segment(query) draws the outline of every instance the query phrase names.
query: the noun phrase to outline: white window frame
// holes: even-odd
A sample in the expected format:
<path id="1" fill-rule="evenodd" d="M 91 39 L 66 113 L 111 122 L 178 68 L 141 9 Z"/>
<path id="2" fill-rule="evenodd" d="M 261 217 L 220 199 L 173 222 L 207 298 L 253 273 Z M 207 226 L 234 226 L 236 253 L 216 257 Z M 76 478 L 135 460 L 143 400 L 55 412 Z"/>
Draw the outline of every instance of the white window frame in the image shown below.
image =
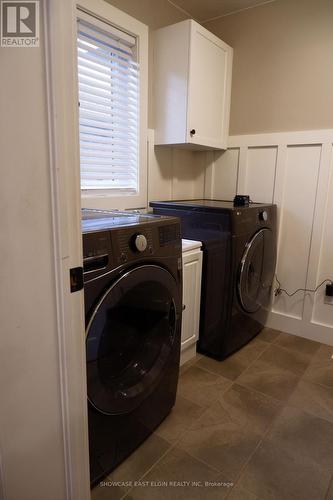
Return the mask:
<path id="1" fill-rule="evenodd" d="M 138 153 L 138 191 L 134 194 L 122 194 L 118 192 L 112 192 L 112 189 L 105 190 L 81 189 L 81 197 L 82 207 L 87 208 L 112 209 L 138 209 L 147 207 L 147 131 L 148 109 L 148 27 L 139 21 L 102 0 L 80 0 L 77 4 L 77 17 L 79 18 L 80 10 L 92 16 L 134 36 L 137 40 L 137 45 L 138 61 L 140 70 L 139 77 L 139 116 Z M 76 79 L 78 81 L 77 71 L 77 67 L 75 67 Z M 79 124 L 77 124 L 79 133 Z"/>

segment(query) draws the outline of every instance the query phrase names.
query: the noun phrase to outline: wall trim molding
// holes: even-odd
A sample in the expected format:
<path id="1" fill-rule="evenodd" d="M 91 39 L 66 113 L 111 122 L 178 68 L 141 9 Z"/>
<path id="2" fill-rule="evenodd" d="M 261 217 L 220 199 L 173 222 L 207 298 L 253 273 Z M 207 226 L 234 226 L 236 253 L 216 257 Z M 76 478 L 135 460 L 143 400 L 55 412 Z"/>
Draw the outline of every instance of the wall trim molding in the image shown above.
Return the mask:
<path id="1" fill-rule="evenodd" d="M 333 346 L 333 336 L 332 327 L 327 326 L 323 325 L 309 324 L 305 326 L 304 323 L 299 320 L 285 316 L 279 313 L 271 312 L 269 315 L 267 322 L 267 327 L 282 331 L 293 335 L 302 337 L 307 339 L 317 341 L 329 345 Z"/>
<path id="2" fill-rule="evenodd" d="M 228 148 L 235 148 L 245 145 L 248 147 L 263 147 L 284 145 L 321 144 L 328 142 L 333 143 L 333 129 L 322 129 L 320 130 L 312 130 L 296 131 L 286 132 L 262 133 L 247 135 L 239 135 L 229 136 L 228 144 Z"/>

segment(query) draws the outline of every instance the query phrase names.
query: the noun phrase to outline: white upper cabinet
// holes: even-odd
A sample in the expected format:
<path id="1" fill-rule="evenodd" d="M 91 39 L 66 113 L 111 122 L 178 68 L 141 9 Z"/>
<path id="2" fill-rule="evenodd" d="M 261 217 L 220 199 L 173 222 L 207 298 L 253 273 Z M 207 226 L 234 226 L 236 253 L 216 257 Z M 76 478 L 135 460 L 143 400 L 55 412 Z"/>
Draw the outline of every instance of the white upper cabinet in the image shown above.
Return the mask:
<path id="1" fill-rule="evenodd" d="M 229 125 L 230 102 L 233 49 L 192 19 L 156 30 L 154 36 L 154 99 L 155 121 L 155 145 L 173 145 L 186 146 L 193 149 L 226 149 Z"/>

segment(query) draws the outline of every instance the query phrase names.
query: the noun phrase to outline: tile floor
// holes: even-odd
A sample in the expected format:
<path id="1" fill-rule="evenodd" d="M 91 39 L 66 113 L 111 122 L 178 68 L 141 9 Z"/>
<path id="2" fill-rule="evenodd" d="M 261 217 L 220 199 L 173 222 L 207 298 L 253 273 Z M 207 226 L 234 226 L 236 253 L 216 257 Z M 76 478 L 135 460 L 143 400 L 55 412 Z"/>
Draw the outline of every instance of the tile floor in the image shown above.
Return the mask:
<path id="1" fill-rule="evenodd" d="M 271 500 L 333 500 L 333 347 L 265 328 L 251 343 L 222 363 L 200 355 L 181 368 L 177 399 L 174 409 L 153 435 L 107 478 L 107 485 L 96 487 L 92 493 L 92 500 L 188 499 Z M 130 486 L 135 481 L 140 482 L 136 487 Z"/>

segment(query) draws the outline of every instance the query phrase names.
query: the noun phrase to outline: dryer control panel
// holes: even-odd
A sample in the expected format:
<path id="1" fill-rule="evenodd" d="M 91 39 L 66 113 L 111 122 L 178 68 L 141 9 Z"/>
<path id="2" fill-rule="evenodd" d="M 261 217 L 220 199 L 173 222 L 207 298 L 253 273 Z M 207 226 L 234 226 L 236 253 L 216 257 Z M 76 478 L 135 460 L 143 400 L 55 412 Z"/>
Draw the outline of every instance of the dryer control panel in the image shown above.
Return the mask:
<path id="1" fill-rule="evenodd" d="M 276 221 L 276 205 L 268 205 L 263 207 L 256 207 L 252 206 L 245 208 L 236 209 L 232 213 L 232 232 L 234 235 L 238 235 L 249 232 L 254 232 L 264 227 L 275 227 Z"/>

